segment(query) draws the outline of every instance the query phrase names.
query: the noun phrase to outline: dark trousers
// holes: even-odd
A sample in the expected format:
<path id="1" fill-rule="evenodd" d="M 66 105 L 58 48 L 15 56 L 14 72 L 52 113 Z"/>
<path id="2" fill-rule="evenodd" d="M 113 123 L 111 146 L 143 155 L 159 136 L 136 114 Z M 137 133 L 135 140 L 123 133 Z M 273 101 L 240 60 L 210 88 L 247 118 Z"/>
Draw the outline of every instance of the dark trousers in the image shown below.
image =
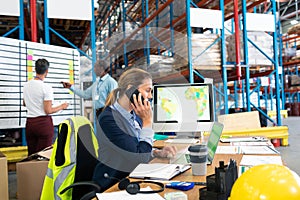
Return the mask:
<path id="1" fill-rule="evenodd" d="M 28 118 L 27 117 L 26 126 L 26 138 L 28 149 L 28 155 L 30 155 L 38 152 L 42 150 L 47 147 L 48 147 L 52 145 L 52 141 L 54 134 L 54 128 L 52 118 L 51 116 L 40 116 L 42 117 Z"/>

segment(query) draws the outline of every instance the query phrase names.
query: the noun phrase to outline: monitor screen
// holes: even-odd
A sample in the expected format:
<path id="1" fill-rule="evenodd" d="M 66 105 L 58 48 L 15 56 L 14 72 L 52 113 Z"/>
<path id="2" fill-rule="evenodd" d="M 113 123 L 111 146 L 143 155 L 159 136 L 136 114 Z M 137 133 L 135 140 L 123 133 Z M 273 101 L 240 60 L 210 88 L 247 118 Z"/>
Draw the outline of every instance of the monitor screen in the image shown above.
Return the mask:
<path id="1" fill-rule="evenodd" d="M 159 132 L 188 132 L 205 131 L 209 131 L 211 127 L 214 120 L 214 114 L 213 91 L 211 83 L 195 83 L 193 84 L 190 83 L 186 84 L 174 84 L 154 85 L 153 90 L 153 101 L 154 105 L 153 116 L 153 127 L 154 131 Z"/>

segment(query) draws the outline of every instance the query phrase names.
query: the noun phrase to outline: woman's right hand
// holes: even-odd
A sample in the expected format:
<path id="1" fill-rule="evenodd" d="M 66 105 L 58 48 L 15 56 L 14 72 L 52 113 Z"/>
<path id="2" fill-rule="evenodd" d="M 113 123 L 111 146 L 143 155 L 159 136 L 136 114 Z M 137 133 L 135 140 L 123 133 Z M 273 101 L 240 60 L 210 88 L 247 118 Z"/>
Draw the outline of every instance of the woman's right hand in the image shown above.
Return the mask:
<path id="1" fill-rule="evenodd" d="M 135 113 L 142 119 L 143 123 L 143 127 L 151 127 L 152 125 L 152 110 L 150 102 L 146 99 L 142 102 L 141 99 L 141 94 L 140 92 L 137 98 L 135 94 L 133 95 L 134 103 L 135 104 L 131 103 L 131 104 Z"/>
<path id="2" fill-rule="evenodd" d="M 70 104 L 66 102 L 61 104 L 62 108 L 62 110 L 66 109 L 69 105 Z"/>

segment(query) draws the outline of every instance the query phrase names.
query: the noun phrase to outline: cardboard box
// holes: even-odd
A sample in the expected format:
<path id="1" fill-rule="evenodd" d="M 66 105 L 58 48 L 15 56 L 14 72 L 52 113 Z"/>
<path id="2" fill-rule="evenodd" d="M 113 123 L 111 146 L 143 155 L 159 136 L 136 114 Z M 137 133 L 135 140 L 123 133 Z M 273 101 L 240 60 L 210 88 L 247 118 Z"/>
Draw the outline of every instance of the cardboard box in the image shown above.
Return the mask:
<path id="1" fill-rule="evenodd" d="M 261 128 L 258 111 L 253 111 L 249 112 L 243 112 L 230 114 L 224 115 L 219 115 L 218 117 L 218 121 L 223 124 L 224 124 L 224 128 L 223 131 L 241 130 L 252 129 L 259 129 Z"/>
<path id="2" fill-rule="evenodd" d="M 17 195 L 19 200 L 39 200 L 42 190 L 43 184 L 47 169 L 50 156 L 51 156 L 52 149 L 46 151 L 40 152 L 34 155 L 27 158 L 23 161 L 19 162 L 16 165 L 17 181 Z"/>
<path id="3" fill-rule="evenodd" d="M 7 164 L 7 160 L 3 153 L 0 152 L 0 191 L 1 199 L 6 200 L 10 199 L 9 198 L 8 185 L 8 175 Z"/>

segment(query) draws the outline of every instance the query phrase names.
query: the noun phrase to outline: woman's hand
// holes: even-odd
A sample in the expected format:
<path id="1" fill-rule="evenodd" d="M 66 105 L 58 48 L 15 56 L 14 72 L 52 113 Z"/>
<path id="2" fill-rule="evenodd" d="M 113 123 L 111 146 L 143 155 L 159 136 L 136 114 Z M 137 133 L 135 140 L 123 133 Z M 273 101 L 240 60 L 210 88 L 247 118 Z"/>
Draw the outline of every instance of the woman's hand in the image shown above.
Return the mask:
<path id="1" fill-rule="evenodd" d="M 177 148 L 174 146 L 165 146 L 163 149 L 159 150 L 154 150 L 153 154 L 155 157 L 166 158 L 171 158 L 175 156 L 177 152 Z"/>
<path id="2" fill-rule="evenodd" d="M 61 104 L 62 108 L 62 110 L 67 109 L 67 108 L 69 105 L 70 104 L 66 102 Z"/>
<path id="3" fill-rule="evenodd" d="M 150 102 L 146 99 L 142 102 L 141 97 L 141 93 L 139 93 L 138 98 L 135 94 L 133 95 L 134 103 L 131 103 L 131 107 L 132 106 L 135 113 L 142 119 L 143 123 L 143 127 L 151 127 L 152 123 L 152 110 Z"/>

